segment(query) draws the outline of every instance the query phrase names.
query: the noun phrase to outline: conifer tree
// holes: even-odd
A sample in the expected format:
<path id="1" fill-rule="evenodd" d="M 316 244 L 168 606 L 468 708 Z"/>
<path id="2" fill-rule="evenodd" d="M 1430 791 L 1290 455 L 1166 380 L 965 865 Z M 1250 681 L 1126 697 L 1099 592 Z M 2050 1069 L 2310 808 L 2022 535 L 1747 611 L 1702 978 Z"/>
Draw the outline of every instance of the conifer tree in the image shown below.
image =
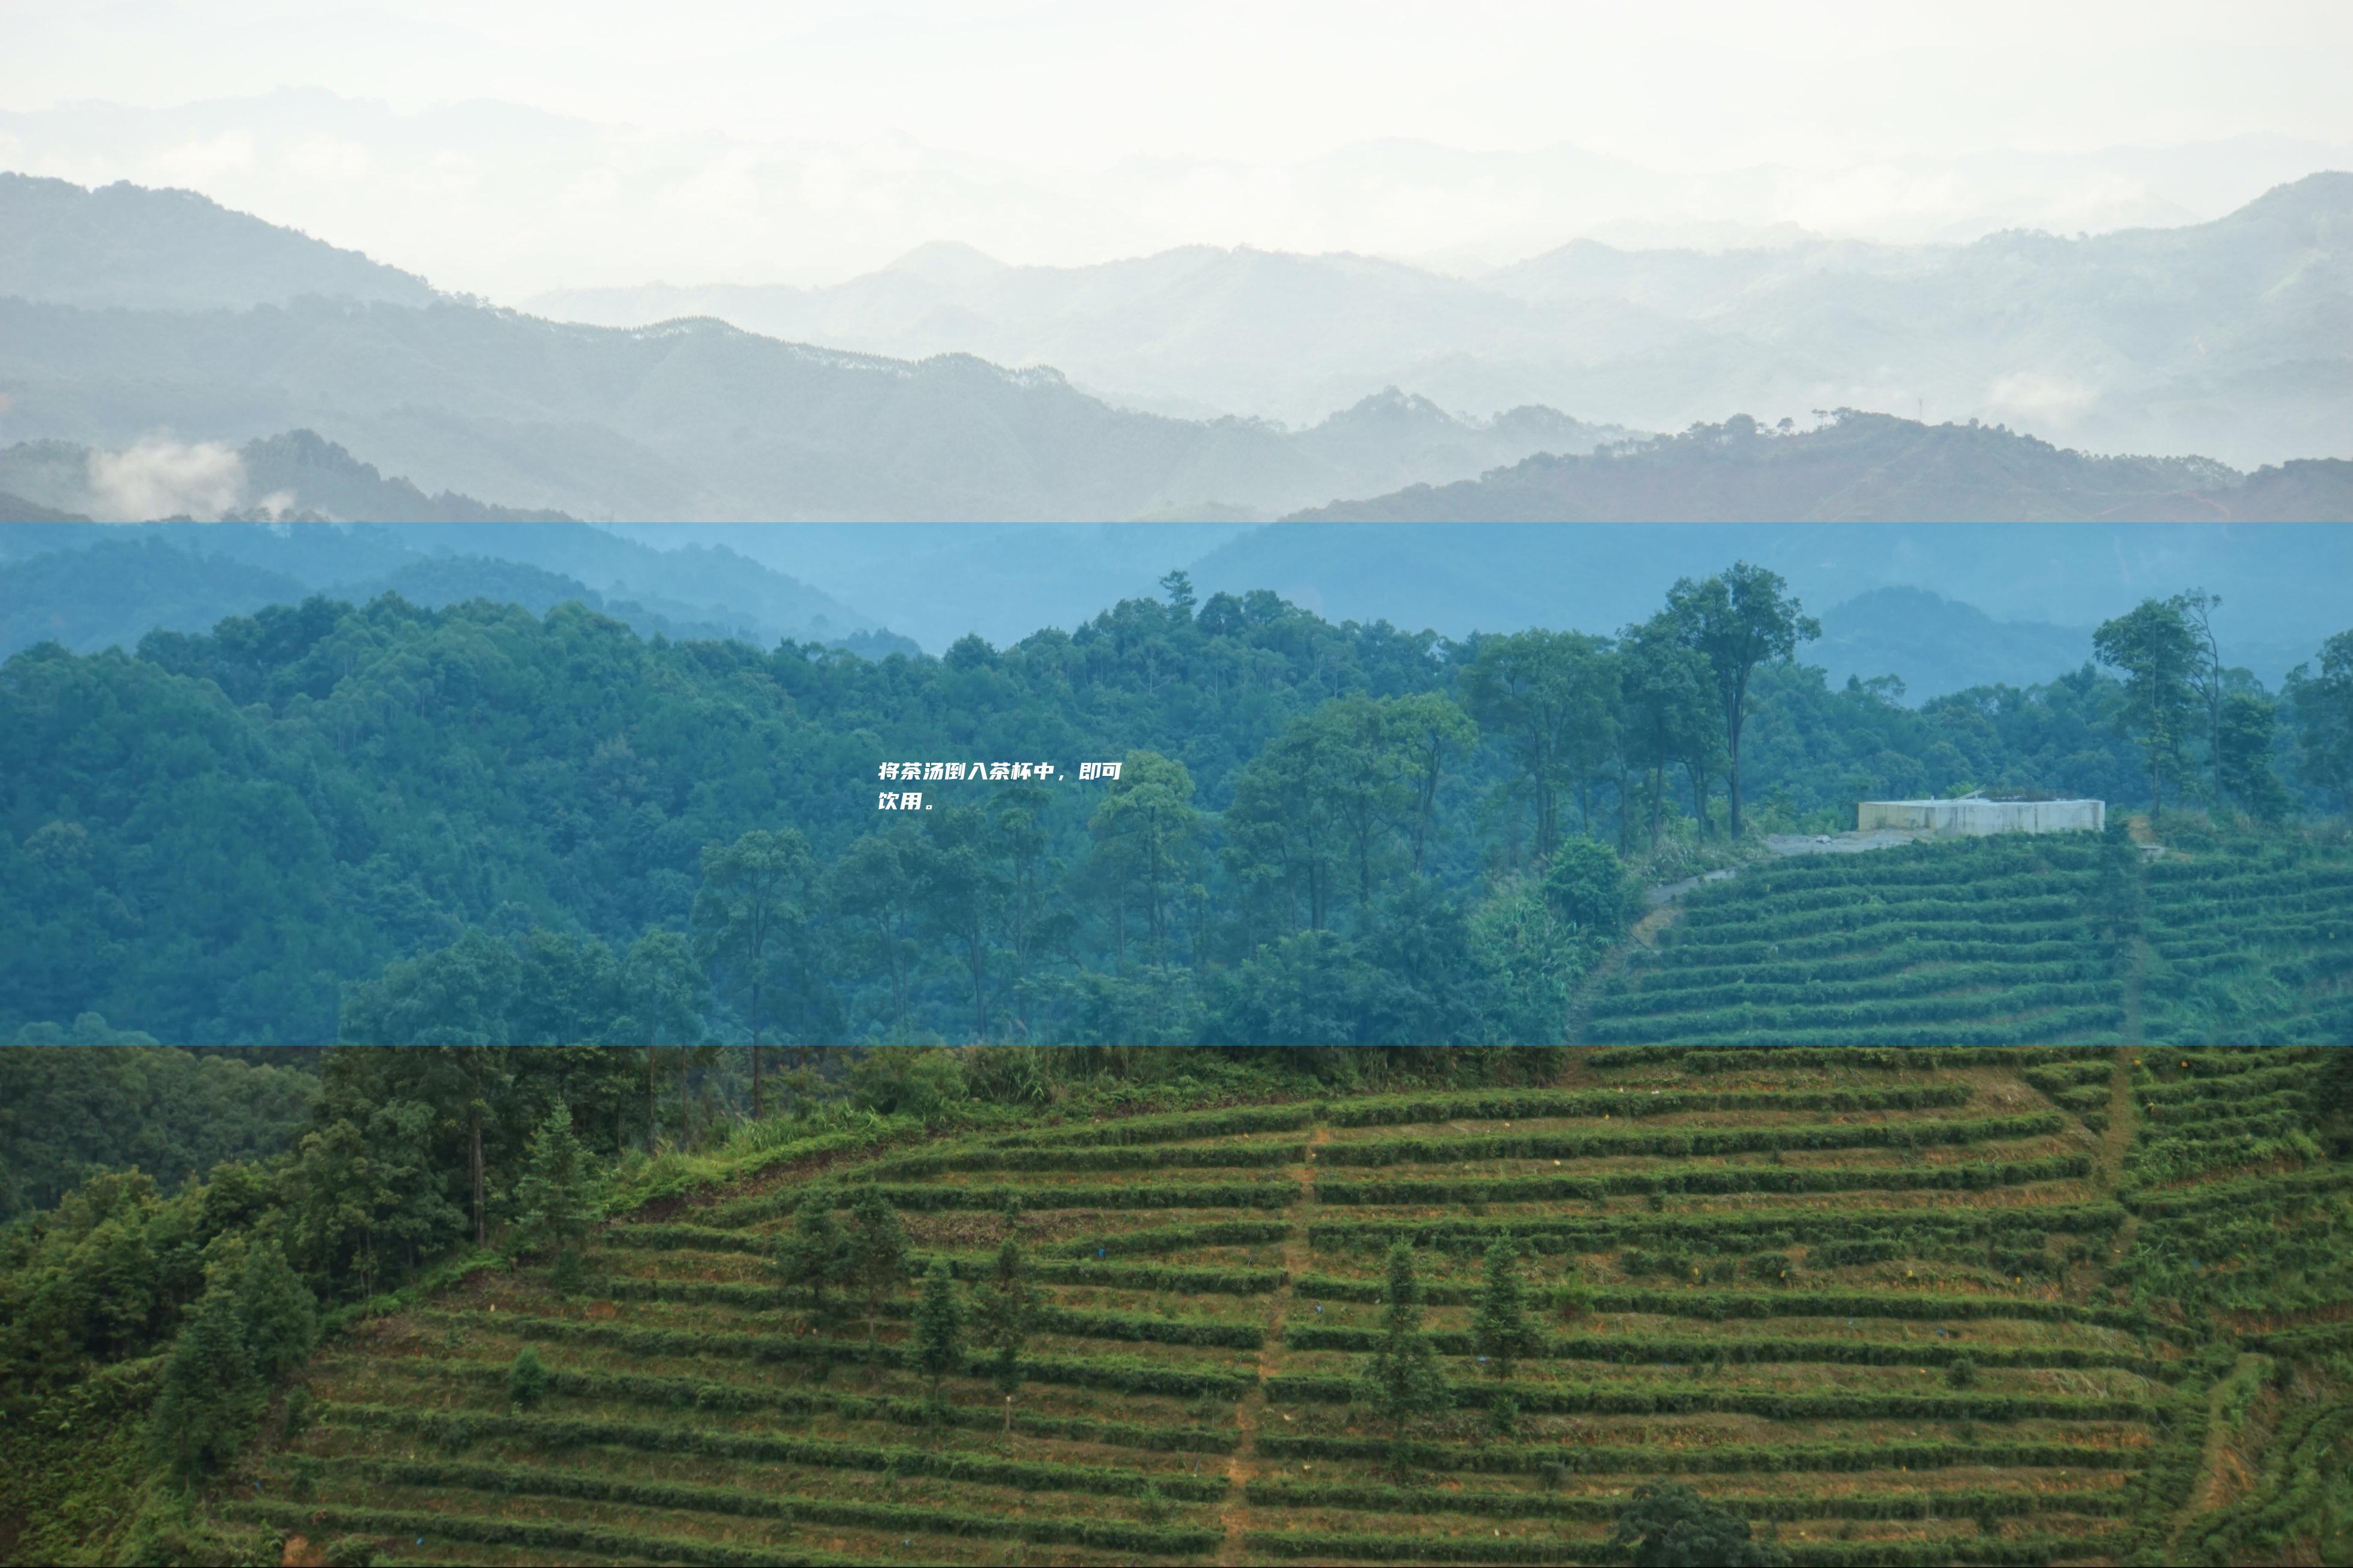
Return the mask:
<path id="1" fill-rule="evenodd" d="M 224 1281 L 215 1285 L 197 1302 L 169 1352 L 150 1428 L 151 1453 L 182 1484 L 193 1483 L 231 1459 L 259 1412 L 261 1388 L 239 1320 L 237 1296 Z"/>
<path id="2" fill-rule="evenodd" d="M 942 1380 L 963 1366 L 964 1314 L 955 1294 L 952 1275 L 946 1258 L 935 1258 L 928 1269 L 915 1315 L 918 1366 L 929 1381 L 931 1402 L 935 1405 L 940 1403 Z"/>
<path id="3" fill-rule="evenodd" d="M 905 1285 L 909 1273 L 907 1237 L 896 1213 L 877 1188 L 867 1187 L 852 1211 L 849 1275 L 865 1302 L 870 1347 L 876 1342 L 881 1308 Z"/>
<path id="4" fill-rule="evenodd" d="M 803 1205 L 794 1230 L 778 1244 L 775 1263 L 782 1284 L 786 1290 L 804 1294 L 809 1321 L 813 1326 L 824 1321 L 832 1310 L 828 1292 L 847 1283 L 850 1259 L 850 1239 L 834 1217 L 829 1202 L 824 1195 L 812 1195 Z"/>
<path id="5" fill-rule="evenodd" d="M 596 1215 L 597 1184 L 587 1151 L 573 1130 L 571 1110 L 560 1100 L 553 1106 L 532 1135 L 523 1174 L 514 1192 L 520 1212 L 516 1224 L 526 1247 L 550 1249 L 559 1259 L 585 1241 Z"/>
<path id="6" fill-rule="evenodd" d="M 1030 1279 L 1018 1240 L 1009 1236 L 1001 1244 L 989 1276 L 976 1290 L 976 1319 L 981 1342 L 992 1354 L 992 1372 L 1001 1390 L 1010 1396 L 1022 1382 L 1021 1357 L 1039 1307 L 1039 1292 Z"/>
<path id="7" fill-rule="evenodd" d="M 259 1377 L 271 1380 L 303 1359 L 317 1340 L 316 1299 L 288 1262 L 278 1241 L 268 1238 L 249 1247 L 237 1284 L 240 1330 Z"/>
<path id="8" fill-rule="evenodd" d="M 511 1403 L 517 1408 L 527 1410 L 536 1407 L 544 1397 L 550 1381 L 548 1371 L 533 1346 L 525 1345 L 518 1353 L 509 1369 L 508 1387 Z"/>
<path id="9" fill-rule="evenodd" d="M 1444 1411 L 1451 1403 L 1450 1392 L 1426 1333 L 1422 1331 L 1422 1297 L 1411 1246 L 1399 1242 L 1388 1254 L 1382 1337 L 1373 1354 L 1362 1394 L 1378 1419 L 1389 1427 L 1399 1475 L 1404 1473 L 1410 1428 L 1418 1421 Z"/>
<path id="10" fill-rule="evenodd" d="M 1491 1245 L 1484 1257 L 1482 1291 L 1472 1330 L 1478 1353 L 1485 1358 L 1490 1373 L 1499 1378 L 1509 1379 L 1514 1360 L 1535 1352 L 1538 1339 L 1526 1313 L 1518 1248 L 1506 1235 Z"/>

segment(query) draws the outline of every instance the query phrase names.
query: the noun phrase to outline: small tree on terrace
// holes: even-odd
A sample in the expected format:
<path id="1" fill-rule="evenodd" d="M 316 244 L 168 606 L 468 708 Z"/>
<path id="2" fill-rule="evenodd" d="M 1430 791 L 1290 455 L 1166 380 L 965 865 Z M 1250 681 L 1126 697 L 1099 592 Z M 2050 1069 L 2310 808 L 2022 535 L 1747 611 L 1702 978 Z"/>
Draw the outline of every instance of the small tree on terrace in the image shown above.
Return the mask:
<path id="1" fill-rule="evenodd" d="M 1411 1429 L 1416 1423 L 1443 1412 L 1451 1406 L 1451 1392 L 1422 1327 L 1422 1295 L 1411 1247 L 1400 1242 L 1388 1253 L 1383 1335 L 1373 1354 L 1360 1394 L 1390 1433 L 1398 1473 L 1404 1475 Z"/>
<path id="2" fill-rule="evenodd" d="M 867 1187 L 853 1209 L 850 1234 L 849 1277 L 864 1300 L 870 1346 L 877 1341 L 880 1317 L 886 1303 L 904 1286 L 909 1277 L 908 1241 L 897 1214 L 877 1188 Z"/>
<path id="3" fill-rule="evenodd" d="M 509 1367 L 508 1390 L 511 1404 L 517 1408 L 526 1410 L 533 1409 L 544 1400 L 550 1382 L 549 1372 L 533 1346 L 524 1345 Z"/>
<path id="4" fill-rule="evenodd" d="M 851 1240 L 835 1219 L 828 1198 L 814 1194 L 805 1202 L 792 1232 L 778 1244 L 775 1262 L 783 1289 L 805 1296 L 808 1320 L 813 1327 L 826 1320 L 833 1310 L 828 1292 L 849 1284 Z"/>
<path id="5" fill-rule="evenodd" d="M 934 1258 L 927 1271 L 915 1315 L 918 1365 L 929 1382 L 930 1399 L 934 1407 L 941 1402 L 941 1385 L 944 1377 L 962 1369 L 964 1358 L 964 1315 L 955 1294 L 951 1270 L 945 1258 Z"/>
<path id="6" fill-rule="evenodd" d="M 1517 1247 L 1507 1235 L 1492 1243 L 1484 1257 L 1482 1292 L 1472 1326 L 1477 1352 L 1485 1358 L 1490 1374 L 1508 1380 L 1514 1359 L 1535 1353 L 1539 1339 L 1527 1315 Z"/>
<path id="7" fill-rule="evenodd" d="M 1022 1379 L 1020 1359 L 1039 1308 L 1039 1290 L 1031 1281 L 1018 1240 L 1008 1236 L 1000 1246 L 989 1276 L 976 1289 L 975 1315 L 981 1342 L 992 1354 L 992 1370 L 1001 1390 L 1009 1396 L 1018 1389 Z"/>
<path id="8" fill-rule="evenodd" d="M 1704 1500 L 1693 1488 L 1680 1481 L 1651 1482 L 1639 1489 L 1620 1515 L 1606 1545 L 1612 1558 L 1642 1568 L 1785 1568 L 1788 1555 L 1771 1543 L 1754 1541 L 1748 1521 Z"/>

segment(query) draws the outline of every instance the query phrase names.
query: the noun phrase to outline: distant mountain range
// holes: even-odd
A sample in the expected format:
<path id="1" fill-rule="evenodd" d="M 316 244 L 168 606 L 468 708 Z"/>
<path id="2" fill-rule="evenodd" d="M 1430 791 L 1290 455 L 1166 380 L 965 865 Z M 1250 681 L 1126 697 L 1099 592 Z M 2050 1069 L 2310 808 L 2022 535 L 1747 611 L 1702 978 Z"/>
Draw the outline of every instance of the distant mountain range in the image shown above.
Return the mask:
<path id="1" fill-rule="evenodd" d="M 1515 399 L 1495 416 L 1460 416 L 1399 382 L 1298 430 L 1234 415 L 1193 419 L 1113 405 L 1049 368 L 1008 369 L 962 353 L 910 360 L 784 342 L 702 317 L 628 329 L 561 323 L 434 294 L 418 279 L 184 194 L 10 178 L 0 203 L 19 224 L 0 269 L 0 431 L 16 439 L 0 470 L 9 510 L 121 518 L 314 515 L 332 519 L 1043 521 L 1147 519 L 1237 527 L 1279 515 L 1357 520 L 2353 519 L 2344 449 L 2353 449 L 2353 176 L 2320 175 L 2281 188 L 2219 223 L 2072 241 L 2017 235 L 1917 253 L 1852 247 L 1634 254 L 1581 243 L 1470 285 L 1384 262 L 1186 252 L 1105 270 L 1030 275 L 934 247 L 814 325 L 838 334 L 881 300 L 918 326 L 977 288 L 1004 320 L 1050 323 L 1073 354 L 1116 343 L 1130 363 L 1219 365 L 1270 386 L 1363 347 L 1419 341 L 1468 364 L 1492 351 L 1567 358 L 1591 377 L 1577 406 L 1635 406 L 1665 367 L 1711 401 L 1769 410 L 1800 364 L 1810 396 L 1915 368 L 2096 362 L 2101 386 L 2131 387 L 2139 416 L 2314 453 L 2250 473 L 2203 458 L 2093 458 L 1988 425 L 1842 414 L 1825 427 L 1775 435 L 1744 416 L 1655 439 Z M 155 258 L 178 242 L 194 260 L 181 276 Z"/>
<path id="2" fill-rule="evenodd" d="M 926 246 L 882 270 L 827 289 L 779 286 L 575 289 L 536 296 L 533 307 L 554 316 L 620 327 L 707 315 L 754 331 L 904 357 L 965 352 L 1000 363 L 1055 364 L 1077 384 L 1133 405 L 1190 413 L 1212 409 L 1306 422 L 1383 385 L 1407 386 L 1451 408 L 1494 409 L 1535 402 L 1632 426 L 1674 430 L 1743 408 L 1772 418 L 1848 405 L 2007 424 L 2094 449 L 2211 454 L 2244 467 L 2300 457 L 2353 457 L 2353 173 L 2301 178 L 2212 223 L 2075 237 L 2010 231 L 1962 245 L 1886 246 L 1820 239 L 1725 251 L 1629 250 L 1584 240 L 1471 279 L 1351 255 L 1300 256 L 1198 246 L 1082 268 L 1009 267 L 963 246 Z"/>
<path id="3" fill-rule="evenodd" d="M 2298 460 L 2248 475 L 2205 458 L 2094 458 L 1996 426 L 1926 424 L 1842 409 L 1816 429 L 1777 431 L 1744 416 L 1670 437 L 1624 443 L 1588 455 L 1540 455 L 1469 482 L 1412 488 L 1369 500 L 1338 502 L 1299 514 L 1301 521 L 2322 521 L 2353 520 L 2353 460 Z"/>
<path id="4" fill-rule="evenodd" d="M 149 630 L 206 631 L 222 618 L 321 593 L 359 603 L 388 592 L 430 608 L 477 597 L 518 605 L 538 615 L 565 601 L 577 601 L 628 624 L 643 635 L 702 639 L 741 638 L 768 647 L 784 639 L 828 644 L 876 658 L 918 648 L 824 593 L 726 548 L 676 541 L 663 550 L 577 522 L 219 523 L 107 524 L 25 521 L 0 531 L 0 657 L 37 641 L 56 640 L 82 652 L 114 645 L 131 648 Z"/>
<path id="5" fill-rule="evenodd" d="M 1471 476 L 1535 452 L 1581 451 L 1629 433 L 1533 406 L 1472 420 L 1398 391 L 1377 392 L 1303 431 L 1242 418 L 1179 419 L 1115 408 L 1072 387 L 1053 369 L 1008 370 L 955 353 L 913 362 L 779 342 L 705 319 L 625 331 L 563 324 L 434 295 L 417 280 L 181 193 L 9 179 L 6 213 L 33 230 L 0 282 L 0 387 L 11 399 L 5 429 L 23 437 L 124 447 L 154 430 L 233 444 L 301 426 L 433 489 L 493 498 L 507 507 L 602 518 L 1030 519 L 1208 515 L 1258 520 L 1345 494 Z M 170 288 L 164 268 L 125 263 L 182 229 L 203 263 Z"/>

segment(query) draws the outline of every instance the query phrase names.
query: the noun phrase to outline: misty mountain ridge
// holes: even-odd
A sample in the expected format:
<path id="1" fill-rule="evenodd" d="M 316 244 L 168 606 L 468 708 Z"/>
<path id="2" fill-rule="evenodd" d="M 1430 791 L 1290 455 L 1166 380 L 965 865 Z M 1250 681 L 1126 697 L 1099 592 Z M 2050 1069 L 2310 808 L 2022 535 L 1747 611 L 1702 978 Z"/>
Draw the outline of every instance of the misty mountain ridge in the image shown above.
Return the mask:
<path id="1" fill-rule="evenodd" d="M 536 613 L 571 597 L 625 620 L 650 635 L 739 637 L 770 647 L 781 639 L 912 649 L 915 645 L 881 630 L 871 617 L 793 576 L 718 544 L 671 538 L 663 549 L 580 522 L 470 520 L 364 523 L 227 521 L 130 524 L 28 522 L 0 531 L 0 563 L 80 575 L 65 579 L 69 598 L 88 585 L 93 561 L 114 559 L 148 568 L 153 559 L 121 553 L 151 543 L 203 564 L 214 587 L 187 596 L 190 606 L 217 605 L 213 618 L 320 592 L 362 600 L 389 591 L 431 607 L 479 595 L 522 605 Z M 117 553 L 76 563 L 59 559 L 101 549 Z M 203 629 L 193 606 L 173 629 Z M 134 608 L 115 605 L 107 613 L 117 619 L 136 619 Z"/>
<path id="2" fill-rule="evenodd" d="M 1148 517 L 1231 523 L 1289 513 L 1376 518 L 2310 518 L 2350 516 L 2337 468 L 2297 461 L 2252 476 L 2185 459 L 2094 458 L 1989 427 L 1868 416 L 1783 441 L 1740 416 L 1697 434 L 1641 442 L 1531 402 L 1473 419 L 1392 384 L 1300 430 L 1248 416 L 1178 419 L 1107 405 L 1046 364 L 1009 369 L 962 352 L 913 360 L 783 342 L 704 317 L 626 329 L 565 324 L 442 297 L 421 306 L 307 295 L 239 309 L 136 310 L 0 298 L 0 379 L 11 433 L 108 450 L 105 471 L 43 482 L 0 464 L 0 488 L 37 508 L 102 517 L 299 515 L 423 520 L 567 515 L 605 519 L 1045 521 Z M 2258 382 L 2316 410 L 2353 393 L 2353 332 L 2329 330 L 2346 311 L 2337 213 L 2353 213 L 2353 176 L 2316 176 L 2277 190 L 2216 224 L 2076 241 L 2010 234 L 1964 247 L 1994 299 L 2081 294 L 2067 309 L 2095 312 L 2120 280 L 2102 257 L 2166 260 L 2126 300 L 2197 286 L 2260 300 L 2235 339 L 2211 321 L 2190 338 L 2216 359 L 2264 360 Z M 1885 248 L 1849 245 L 1642 258 L 1581 242 L 1481 282 L 1525 327 L 1541 316 L 1599 331 L 1674 321 L 1678 353 L 1705 355 L 1713 321 L 1814 291 L 1791 352 L 1879 353 L 1884 328 L 1915 316 L 1910 289 L 1957 266 L 1949 254 L 1891 269 Z M 1392 262 L 1194 248 L 1068 277 L 930 247 L 874 282 L 928 310 L 940 286 L 1049 287 L 1068 321 L 1092 310 L 1153 351 L 1145 317 L 1177 300 L 1224 332 L 1271 297 L 1294 305 L 1250 351 L 1265 362 L 1313 361 L 1319 342 L 1377 342 L 1394 321 L 1432 321 L 1410 298 L 1461 284 Z M 174 195 L 108 186 L 109 201 L 68 201 L 57 244 L 105 259 L 111 235 L 145 233 L 188 205 Z M 240 217 L 227 230 L 274 253 L 287 245 L 342 268 L 348 255 Z M 2113 337 L 2140 353 L 2189 331 L 2169 308 Z M 292 429 L 317 431 L 315 448 L 216 453 Z M 407 488 L 331 462 L 326 448 L 364 452 Z M 1475 344 L 1464 296 L 1451 295 L 1440 314 Z M 1198 358 L 1221 340 L 1193 331 L 1160 345 Z M 1954 327 L 1971 340 L 1999 336 L 1968 306 Z"/>
<path id="3" fill-rule="evenodd" d="M 447 490 L 429 497 L 406 479 L 386 476 L 308 428 L 250 440 L 234 450 L 220 443 L 185 443 L 153 437 L 116 452 L 52 438 L 0 448 L 0 489 L 64 521 L 142 521 L 184 518 L 191 521 L 426 522 L 573 521 L 561 512 L 522 510 L 484 503 Z"/>
<path id="4" fill-rule="evenodd" d="M 190 538 L 110 526 L 111 537 L 0 563 L 0 658 L 38 642 L 54 641 L 82 654 L 111 647 L 130 651 L 151 631 L 208 633 L 225 618 L 296 604 L 315 595 L 362 605 L 388 594 L 428 610 L 484 598 L 543 616 L 560 604 L 575 603 L 623 623 L 642 637 L 686 640 L 737 640 L 771 647 L 780 637 L 710 605 L 699 609 L 665 601 L 658 607 L 601 594 L 575 578 L 511 560 L 478 555 L 412 554 L 401 564 L 365 579 L 320 584 L 203 547 Z M 828 637 L 821 626 L 795 640 L 820 641 L 871 658 L 919 651 L 911 640 L 872 628 Z"/>
<path id="5" fill-rule="evenodd" d="M 2031 621 L 2006 621 L 1923 587 L 1894 586 L 1875 589 L 1820 611 L 1821 638 L 1804 647 L 1802 660 L 1823 668 L 1833 684 L 1894 673 L 1905 684 L 1904 700 L 1914 704 L 1957 690 L 1990 685 L 2031 686 L 2087 663 L 2093 657 L 2091 630 Z"/>
<path id="6" fill-rule="evenodd" d="M 2247 474 L 2202 458 L 2101 457 L 2068 449 L 1996 426 L 1924 423 L 1841 408 L 1816 428 L 1775 430 L 1744 415 L 1675 436 L 1618 443 L 1586 455 L 1541 455 L 1469 481 L 1341 502 L 1298 514 L 1299 520 L 1459 521 L 2326 521 L 2353 519 L 2353 460 L 2307 458 Z"/>
<path id="7" fill-rule="evenodd" d="M 1261 517 L 1387 486 L 1468 476 L 1540 449 L 1584 449 L 1624 433 L 1544 410 L 1517 410 L 1494 420 L 1462 419 L 1425 400 L 1382 395 L 1314 430 L 1294 433 L 1248 419 L 1180 420 L 1111 408 L 1046 367 L 1008 370 L 960 353 L 914 363 L 779 342 L 708 320 L 628 330 L 584 328 L 450 300 L 418 309 L 308 298 L 240 311 L 138 312 L 0 300 L 0 382 L 14 397 L 7 424 L 17 436 L 124 446 L 158 428 L 232 443 L 299 425 L 409 476 L 421 488 L 493 497 L 522 510 L 606 518 L 837 519 L 1117 519 L 1218 505 Z"/>
<path id="8" fill-rule="evenodd" d="M 421 307 L 441 297 L 421 278 L 243 213 L 230 210 L 191 190 L 146 188 L 121 182 L 90 190 L 61 180 L 0 172 L 0 295 L 70 305 L 149 310 L 238 309 L 315 295 Z"/>
<path id="9" fill-rule="evenodd" d="M 233 147 L 235 157 L 212 160 L 201 183 L 218 199 L 386 258 L 446 288 L 521 304 L 556 284 L 628 285 L 695 268 L 682 281 L 837 282 L 945 237 L 1020 262 L 1063 263 L 1145 255 L 1211 233 L 1298 254 L 1348 251 L 1463 273 L 1511 264 L 1583 237 L 1640 250 L 1776 243 L 1796 226 L 1897 245 L 1966 242 L 2010 227 L 2071 233 L 2205 221 L 2314 169 L 2353 167 L 2345 142 L 2259 133 L 2157 144 L 2131 142 L 2064 153 L 2007 150 L 1950 154 L 1873 148 L 1834 164 L 1764 162 L 1708 169 L 1670 165 L 1572 142 L 1473 151 L 1427 136 L 1376 132 L 1301 160 L 1235 162 L 1176 150 L 1056 171 L 1050 180 L 1000 163 L 982 167 L 922 142 L 810 143 L 702 130 L 668 133 L 468 94 L 407 109 L 315 86 L 142 107 L 90 98 L 28 111 L 0 110 L 0 137 L 18 167 L 59 175 L 99 167 L 150 185 L 187 183 L 194 153 Z M 1396 377 L 1383 377 L 1303 416 L 1311 420 Z M 717 170 L 726 170 L 726 200 L 707 198 Z"/>
<path id="10" fill-rule="evenodd" d="M 1010 267 L 962 245 L 928 245 L 879 271 L 828 288 L 743 285 L 559 290 L 532 300 L 548 314 L 614 326 L 706 313 L 753 330 L 907 357 L 961 351 L 1001 363 L 1047 362 L 1105 397 L 1146 407 L 1216 407 L 1301 424 L 1392 384 L 1459 409 L 1546 405 L 1636 427 L 1679 429 L 1736 406 L 1768 415 L 1852 405 L 2017 424 L 2052 439 L 2111 449 L 2212 452 L 2244 466 L 2306 456 L 2353 455 L 2353 174 L 2327 173 L 2297 179 L 2211 222 L 2073 237 L 2011 229 L 1962 244 L 1898 246 L 1821 238 L 1741 248 L 1631 250 L 1585 239 L 1469 278 L 1347 253 L 1313 256 L 1195 246 L 1084 268 Z"/>

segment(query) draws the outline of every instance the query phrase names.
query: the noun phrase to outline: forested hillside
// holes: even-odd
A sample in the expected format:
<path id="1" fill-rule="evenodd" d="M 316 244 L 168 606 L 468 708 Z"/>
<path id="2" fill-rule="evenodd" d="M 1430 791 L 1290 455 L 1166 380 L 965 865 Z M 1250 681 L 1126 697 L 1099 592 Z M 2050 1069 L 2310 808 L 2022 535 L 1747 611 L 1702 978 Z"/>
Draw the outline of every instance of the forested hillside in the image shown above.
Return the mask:
<path id="1" fill-rule="evenodd" d="M 167 1189 L 227 1160 L 263 1158 L 285 1152 L 307 1123 L 317 1089 L 315 1076 L 300 1068 L 158 1047 L 151 1038 L 110 1030 L 88 1016 L 72 1028 L 29 1031 L 16 1037 L 22 1048 L 0 1050 L 0 1220 L 56 1205 L 65 1194 L 95 1173 L 137 1167 Z"/>
<path id="2" fill-rule="evenodd" d="M 766 1118 L 747 1104 L 739 1053 L 460 1047 L 331 1051 L 301 1148 L 161 1194 L 142 1176 L 104 1175 L 0 1236 L 0 1542 L 38 1561 L 888 1563 L 1676 1562 L 1773 1564 L 2337 1562 L 2352 1547 L 2353 1056 L 2341 1051 L 1996 1047 L 1317 1051 L 861 1050 L 770 1077 Z"/>
<path id="3" fill-rule="evenodd" d="M 1662 610 L 1613 639 L 1542 631 L 1450 641 L 1379 624 L 1333 626 L 1265 592 L 1196 600 L 1188 583 L 1002 650 L 968 637 L 938 659 L 653 638 L 586 609 L 312 600 L 89 658 L 38 647 L 0 666 L 0 746 L 13 761 L 0 805 L 0 1030 L 93 1015 L 179 1045 L 462 1038 L 835 1043 L 844 1039 L 1352 1043 L 1557 1042 L 1578 980 L 1621 933 L 1634 887 L 1754 856 L 1758 833 L 1843 830 L 1856 799 L 1999 788 L 2099 796 L 2117 809 L 2197 805 L 2218 831 L 2295 847 L 2353 786 L 2353 644 L 2340 637 L 2282 698 L 2200 651 L 2188 602 L 2155 601 L 2101 632 L 2104 660 L 2040 687 L 1968 689 L 1907 709 L 1880 682 L 1830 688 L 1797 659 L 1815 628 L 1773 575 L 1747 567 L 1673 587 Z"/>

